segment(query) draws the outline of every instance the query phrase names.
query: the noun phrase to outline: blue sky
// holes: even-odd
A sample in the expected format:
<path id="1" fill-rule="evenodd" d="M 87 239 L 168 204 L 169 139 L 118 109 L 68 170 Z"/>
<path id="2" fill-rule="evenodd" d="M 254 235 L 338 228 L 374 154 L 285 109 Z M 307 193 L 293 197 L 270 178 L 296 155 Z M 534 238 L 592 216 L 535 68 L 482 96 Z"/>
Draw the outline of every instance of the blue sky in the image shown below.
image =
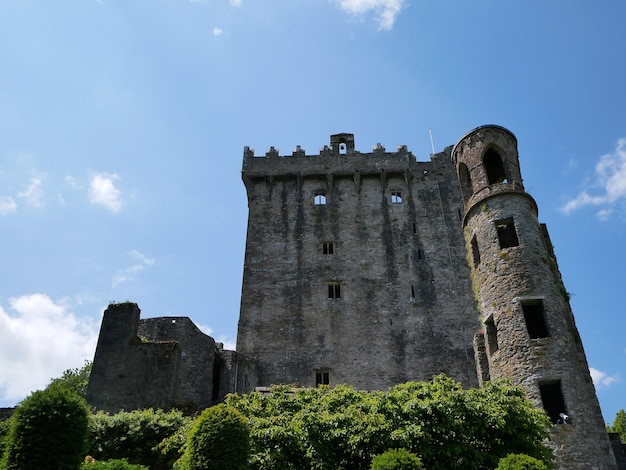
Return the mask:
<path id="1" fill-rule="evenodd" d="M 53 378 L 93 357 L 102 311 L 110 301 L 137 301 L 144 316 L 187 315 L 217 339 L 233 347 L 236 336 L 247 216 L 245 189 L 239 178 L 244 145 L 261 154 L 272 145 L 287 155 L 298 144 L 314 155 L 333 133 L 354 132 L 357 150 L 368 152 L 378 141 L 391 150 L 403 143 L 422 161 L 430 159 L 430 128 L 438 152 L 478 125 L 498 123 L 517 135 L 525 187 L 538 201 L 541 221 L 548 224 L 606 420 L 626 405 L 626 311 L 620 295 L 626 290 L 626 73 L 625 4 L 622 0 L 589 1 L 332 0 L 4 0 L 0 5 L 0 248 L 3 269 L 0 285 L 0 406 L 11 406 Z"/>

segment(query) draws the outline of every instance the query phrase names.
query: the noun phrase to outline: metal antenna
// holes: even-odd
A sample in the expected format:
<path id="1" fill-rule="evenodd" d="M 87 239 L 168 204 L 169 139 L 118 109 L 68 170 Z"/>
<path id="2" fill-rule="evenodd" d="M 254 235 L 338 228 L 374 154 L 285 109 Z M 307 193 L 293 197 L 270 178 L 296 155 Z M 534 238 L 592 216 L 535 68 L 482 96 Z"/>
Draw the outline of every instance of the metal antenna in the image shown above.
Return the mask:
<path id="1" fill-rule="evenodd" d="M 429 128 L 430 142 L 431 140 L 432 155 L 436 154 L 435 153 L 434 140 L 433 142 L 432 130 L 433 129 Z"/>

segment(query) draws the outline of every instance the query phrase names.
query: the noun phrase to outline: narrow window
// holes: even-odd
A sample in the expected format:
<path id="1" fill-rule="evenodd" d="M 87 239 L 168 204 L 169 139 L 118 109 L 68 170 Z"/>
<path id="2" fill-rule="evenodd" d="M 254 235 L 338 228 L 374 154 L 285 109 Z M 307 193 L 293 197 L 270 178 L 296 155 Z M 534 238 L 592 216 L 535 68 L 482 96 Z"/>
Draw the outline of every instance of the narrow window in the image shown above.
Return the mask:
<path id="1" fill-rule="evenodd" d="M 560 379 L 541 383 L 539 383 L 539 387 L 544 409 L 554 424 L 565 421 L 561 415 L 562 413 L 565 417 L 567 414 L 566 408 L 562 392 Z"/>
<path id="2" fill-rule="evenodd" d="M 488 343 L 489 353 L 492 354 L 499 349 L 497 337 L 497 331 L 493 317 L 491 317 L 485 321 L 485 326 Z"/>
<path id="3" fill-rule="evenodd" d="M 544 307 L 542 300 L 534 300 L 532 301 L 526 301 L 522 302 L 522 308 L 528 332 L 531 339 L 545 338 L 550 336 L 546 325 Z"/>
<path id="4" fill-rule="evenodd" d="M 320 385 L 330 385 L 330 373 L 327 371 L 319 371 L 315 373 L 315 385 L 316 387 Z"/>
<path id="5" fill-rule="evenodd" d="M 417 235 L 415 234 L 419 233 L 417 231 L 417 224 L 415 223 L 412 224 L 413 228 L 413 234 Z"/>
<path id="6" fill-rule="evenodd" d="M 392 191 L 391 194 L 391 203 L 394 204 L 401 204 L 403 201 L 401 191 Z"/>
<path id="7" fill-rule="evenodd" d="M 314 201 L 315 205 L 325 205 L 327 200 L 326 197 L 325 193 L 321 193 L 321 192 L 315 194 Z"/>
<path id="8" fill-rule="evenodd" d="M 411 298 L 414 299 L 415 297 L 415 292 L 414 285 L 411 285 Z"/>
<path id="9" fill-rule="evenodd" d="M 473 260 L 474 267 L 478 267 L 480 264 L 481 260 L 477 242 L 476 237 L 474 236 L 471 241 L 472 256 Z"/>
<path id="10" fill-rule="evenodd" d="M 323 254 L 327 255 L 331 255 L 334 254 L 334 243 L 332 242 L 324 242 L 323 245 Z"/>
<path id="11" fill-rule="evenodd" d="M 486 171 L 489 184 L 501 183 L 507 180 L 502 159 L 500 155 L 494 149 L 489 149 L 485 154 L 483 160 L 484 166 Z"/>
<path id="12" fill-rule="evenodd" d="M 328 286 L 328 298 L 331 299 L 340 299 L 341 297 L 341 293 L 340 284 L 338 283 L 329 283 Z"/>
<path id="13" fill-rule="evenodd" d="M 466 205 L 473 193 L 473 189 L 470 175 L 467 167 L 463 162 L 459 166 L 459 178 L 463 197 Z"/>
<path id="14" fill-rule="evenodd" d="M 516 231 L 513 219 L 509 218 L 504 220 L 498 221 L 495 223 L 497 231 L 499 241 L 501 249 L 518 246 L 519 242 Z"/>
<path id="15" fill-rule="evenodd" d="M 417 251 L 418 259 L 420 260 L 424 259 L 425 255 L 424 256 L 424 251 L 422 249 L 418 249 Z"/>

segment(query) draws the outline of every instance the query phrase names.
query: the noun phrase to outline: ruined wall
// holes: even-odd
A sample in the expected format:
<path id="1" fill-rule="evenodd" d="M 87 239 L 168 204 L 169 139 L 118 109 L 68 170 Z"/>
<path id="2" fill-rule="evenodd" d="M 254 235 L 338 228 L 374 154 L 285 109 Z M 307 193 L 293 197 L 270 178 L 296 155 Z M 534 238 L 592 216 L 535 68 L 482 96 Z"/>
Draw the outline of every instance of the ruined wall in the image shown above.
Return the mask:
<path id="1" fill-rule="evenodd" d="M 140 320 L 140 311 L 135 303 L 109 305 L 104 315 L 87 392 L 88 402 L 97 408 L 114 413 L 122 409 L 127 410 L 147 408 L 177 408 L 191 413 L 205 408 L 221 401 L 227 393 L 234 391 L 236 375 L 241 369 L 241 388 L 248 382 L 248 392 L 251 388 L 250 383 L 256 380 L 255 362 L 249 358 L 240 358 L 235 352 L 222 350 L 222 345 L 200 331 L 188 317 L 163 317 Z"/>
<path id="2" fill-rule="evenodd" d="M 353 136 L 342 133 L 347 153 L 341 155 L 336 141 L 317 155 L 307 156 L 298 148 L 292 156 L 280 157 L 274 148 L 261 158 L 246 148 L 242 173 L 248 194 L 249 214 L 237 351 L 259 359 L 259 386 L 286 383 L 301 386 L 316 385 L 317 373 L 326 373 L 331 384 L 348 383 L 362 389 L 381 389 L 410 380 L 428 380 L 441 371 L 469 386 L 477 386 L 472 339 L 478 327 L 478 314 L 474 307 L 460 218 L 463 201 L 448 151 L 434 156 L 430 162 L 417 162 L 405 146 L 388 153 L 380 145 L 367 155 L 354 151 Z"/>

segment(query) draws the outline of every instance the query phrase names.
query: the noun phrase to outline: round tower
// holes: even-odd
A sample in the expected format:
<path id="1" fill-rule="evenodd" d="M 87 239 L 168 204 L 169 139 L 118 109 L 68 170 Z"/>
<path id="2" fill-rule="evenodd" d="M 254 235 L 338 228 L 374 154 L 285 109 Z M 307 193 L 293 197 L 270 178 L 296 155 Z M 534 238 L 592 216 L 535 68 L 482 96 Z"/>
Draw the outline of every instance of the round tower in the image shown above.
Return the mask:
<path id="1" fill-rule="evenodd" d="M 462 137 L 452 150 L 452 157 L 461 186 L 465 212 L 463 222 L 472 281 L 483 327 L 476 340 L 478 374 L 481 381 L 498 378 L 506 378 L 526 391 L 528 397 L 545 410 L 555 425 L 552 433 L 558 468 L 579 469 L 610 469 L 615 463 L 584 353 L 569 303 L 569 294 L 565 290 L 546 228 L 539 223 L 537 205 L 533 198 L 525 192 L 520 171 L 516 136 L 500 126 L 488 125 L 476 128 Z"/>

